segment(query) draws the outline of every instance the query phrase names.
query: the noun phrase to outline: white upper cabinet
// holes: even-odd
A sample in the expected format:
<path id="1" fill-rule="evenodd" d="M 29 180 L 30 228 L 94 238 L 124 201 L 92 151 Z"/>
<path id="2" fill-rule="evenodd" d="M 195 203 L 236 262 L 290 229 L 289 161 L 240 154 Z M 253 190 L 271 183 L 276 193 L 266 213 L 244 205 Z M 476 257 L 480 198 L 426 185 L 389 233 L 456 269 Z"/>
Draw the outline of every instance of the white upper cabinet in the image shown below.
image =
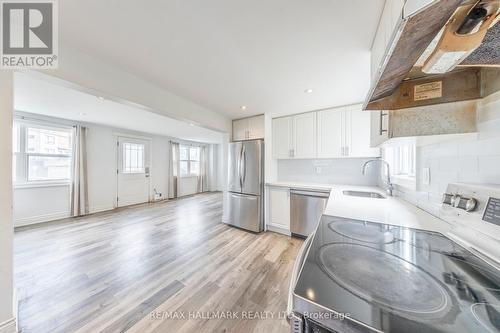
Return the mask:
<path id="1" fill-rule="evenodd" d="M 390 138 L 388 136 L 389 128 L 388 130 L 389 124 L 389 111 L 370 111 L 371 124 L 370 141 L 370 147 L 377 147 Z"/>
<path id="2" fill-rule="evenodd" d="M 265 121 L 264 120 L 264 115 L 261 115 L 249 118 L 248 119 L 249 140 L 250 139 L 257 139 L 264 138 L 265 134 L 264 125 Z"/>
<path id="3" fill-rule="evenodd" d="M 292 158 L 299 158 L 303 159 L 308 158 L 316 158 L 316 146 L 317 142 L 316 133 L 316 112 L 309 112 L 311 113 L 300 114 L 293 117 L 293 135 Z"/>
<path id="4" fill-rule="evenodd" d="M 316 144 L 317 140 L 316 133 L 316 113 L 314 112 L 273 119 L 273 157 L 277 159 L 289 159 L 296 158 L 303 159 L 316 157 Z"/>
<path id="5" fill-rule="evenodd" d="M 380 156 L 380 149 L 371 147 L 371 130 L 372 111 L 362 111 L 362 104 L 326 110 L 273 119 L 273 157 L 277 159 L 286 159 L 299 158 L 303 159 L 324 158 L 369 157 L 375 157 Z"/>
<path id="6" fill-rule="evenodd" d="M 371 111 L 362 111 L 362 105 L 352 105 L 346 111 L 346 130 L 345 155 L 351 157 L 380 157 L 380 149 L 371 147 Z"/>
<path id="7" fill-rule="evenodd" d="M 283 159 L 292 158 L 292 139 L 293 117 L 285 117 L 273 119 L 273 141 L 272 139 L 273 146 L 273 154 L 274 158 L 279 159 Z"/>
<path id="8" fill-rule="evenodd" d="M 264 138 L 264 115 L 260 115 L 253 117 L 233 120 L 233 141 L 237 141 L 259 139 Z"/>
<path id="9" fill-rule="evenodd" d="M 245 119 L 235 120 L 233 122 L 233 141 L 238 141 L 245 140 L 247 139 L 248 127 L 248 120 L 246 117 Z"/>
<path id="10" fill-rule="evenodd" d="M 404 0 L 386 0 L 373 43 L 371 53 L 371 77 L 373 81 L 376 77 L 376 75 L 383 65 L 384 58 L 388 50 L 393 39 L 394 34 L 399 25 L 398 23 L 402 20 L 403 9 L 404 5 Z"/>
<path id="11" fill-rule="evenodd" d="M 343 157 L 344 140 L 343 136 L 344 132 L 344 125 L 343 121 L 344 113 L 344 108 L 335 108 L 337 109 L 326 110 L 317 112 L 318 147 L 317 152 L 317 157 L 320 158 Z"/>

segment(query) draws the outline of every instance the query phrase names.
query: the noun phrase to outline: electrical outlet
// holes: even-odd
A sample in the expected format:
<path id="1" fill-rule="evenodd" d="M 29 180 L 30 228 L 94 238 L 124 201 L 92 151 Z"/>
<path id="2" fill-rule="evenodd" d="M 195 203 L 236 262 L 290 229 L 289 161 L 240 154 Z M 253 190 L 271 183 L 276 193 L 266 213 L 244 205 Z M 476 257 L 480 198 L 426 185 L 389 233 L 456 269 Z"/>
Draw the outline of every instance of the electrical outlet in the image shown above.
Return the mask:
<path id="1" fill-rule="evenodd" d="M 425 185 L 430 185 L 430 168 L 423 168 L 422 173 L 422 183 Z"/>
<path id="2" fill-rule="evenodd" d="M 316 166 L 315 169 L 316 174 L 321 174 L 322 172 L 322 167 L 318 166 Z"/>

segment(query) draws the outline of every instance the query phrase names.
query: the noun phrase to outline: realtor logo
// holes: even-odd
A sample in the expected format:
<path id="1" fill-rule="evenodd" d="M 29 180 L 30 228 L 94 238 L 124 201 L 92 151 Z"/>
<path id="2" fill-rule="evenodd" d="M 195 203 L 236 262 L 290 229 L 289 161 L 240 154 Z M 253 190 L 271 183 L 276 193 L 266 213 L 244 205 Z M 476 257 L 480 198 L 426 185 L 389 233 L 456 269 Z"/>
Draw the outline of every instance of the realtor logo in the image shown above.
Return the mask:
<path id="1" fill-rule="evenodd" d="M 57 6 L 55 0 L 47 0 L 43 1 L 37 0 L 26 1 L 0 0 L 1 14 L 0 16 L 2 20 L 1 29 L 1 69 L 24 69 L 28 68 L 39 69 L 53 69 L 57 68 L 58 62 Z"/>

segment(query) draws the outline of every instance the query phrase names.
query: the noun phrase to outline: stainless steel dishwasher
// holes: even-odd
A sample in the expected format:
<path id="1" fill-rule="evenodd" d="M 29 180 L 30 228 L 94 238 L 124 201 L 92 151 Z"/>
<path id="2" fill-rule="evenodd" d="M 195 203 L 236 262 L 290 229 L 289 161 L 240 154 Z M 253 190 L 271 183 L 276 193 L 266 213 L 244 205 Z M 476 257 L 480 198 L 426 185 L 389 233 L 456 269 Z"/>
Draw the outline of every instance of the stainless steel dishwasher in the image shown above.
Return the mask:
<path id="1" fill-rule="evenodd" d="M 326 191 L 291 189 L 290 192 L 290 226 L 292 235 L 302 237 L 307 237 L 314 231 L 325 208 L 330 193 Z"/>

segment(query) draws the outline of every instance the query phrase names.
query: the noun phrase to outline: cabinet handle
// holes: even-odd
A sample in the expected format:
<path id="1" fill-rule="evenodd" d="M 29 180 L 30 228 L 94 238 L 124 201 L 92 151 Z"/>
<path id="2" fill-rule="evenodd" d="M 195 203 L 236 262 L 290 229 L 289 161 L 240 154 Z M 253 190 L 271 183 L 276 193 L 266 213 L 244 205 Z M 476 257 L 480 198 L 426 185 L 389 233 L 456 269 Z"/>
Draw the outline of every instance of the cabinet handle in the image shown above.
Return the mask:
<path id="1" fill-rule="evenodd" d="M 379 128 L 379 135 L 384 135 L 382 134 L 389 131 L 387 129 L 383 129 L 383 120 L 385 116 L 389 116 L 389 113 L 385 113 L 382 111 L 380 111 L 380 115 Z"/>

